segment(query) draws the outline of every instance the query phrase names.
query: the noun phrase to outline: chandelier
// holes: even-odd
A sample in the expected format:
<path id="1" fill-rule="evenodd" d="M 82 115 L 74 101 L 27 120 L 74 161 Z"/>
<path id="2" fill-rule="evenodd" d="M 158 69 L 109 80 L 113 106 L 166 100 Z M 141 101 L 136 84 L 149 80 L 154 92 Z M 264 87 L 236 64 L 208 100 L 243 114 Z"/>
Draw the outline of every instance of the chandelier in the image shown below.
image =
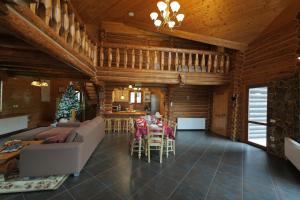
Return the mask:
<path id="1" fill-rule="evenodd" d="M 157 6 L 160 12 L 160 16 L 162 17 L 162 20 L 158 19 L 159 15 L 157 12 L 152 12 L 150 15 L 150 17 L 154 24 L 157 28 L 166 27 L 167 27 L 172 30 L 175 27 L 179 27 L 184 19 L 184 14 L 178 12 L 180 8 L 180 4 L 176 1 L 174 1 L 170 2 L 170 0 L 167 0 L 163 1 L 159 1 L 157 4 Z"/>

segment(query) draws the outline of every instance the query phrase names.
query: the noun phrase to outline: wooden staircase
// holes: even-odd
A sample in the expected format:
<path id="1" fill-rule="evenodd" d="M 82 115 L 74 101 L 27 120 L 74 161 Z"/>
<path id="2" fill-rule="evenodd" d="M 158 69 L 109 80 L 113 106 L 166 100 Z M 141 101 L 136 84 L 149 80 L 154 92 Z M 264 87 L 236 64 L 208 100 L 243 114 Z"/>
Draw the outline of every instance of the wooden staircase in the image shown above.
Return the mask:
<path id="1" fill-rule="evenodd" d="M 97 99 L 98 99 L 96 88 L 94 84 L 95 83 L 90 82 L 86 82 L 85 87 L 86 90 L 86 94 L 88 98 L 88 100 L 93 102 L 97 103 Z"/>

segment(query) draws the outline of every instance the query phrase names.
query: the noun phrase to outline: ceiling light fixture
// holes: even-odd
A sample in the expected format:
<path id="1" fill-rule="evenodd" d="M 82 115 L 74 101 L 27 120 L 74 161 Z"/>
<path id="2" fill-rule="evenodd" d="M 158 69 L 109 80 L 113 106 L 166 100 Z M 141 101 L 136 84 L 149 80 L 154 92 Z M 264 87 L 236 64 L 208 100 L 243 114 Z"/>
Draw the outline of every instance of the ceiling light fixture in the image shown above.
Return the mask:
<path id="1" fill-rule="evenodd" d="M 32 87 L 33 86 L 40 87 L 48 87 L 49 86 L 47 82 L 45 81 L 40 81 L 42 80 L 39 81 L 35 80 L 31 82 Z"/>
<path id="2" fill-rule="evenodd" d="M 166 27 L 170 29 L 171 30 L 175 27 L 179 27 L 184 19 L 185 15 L 181 13 L 178 13 L 179 10 L 181 6 L 180 5 L 177 1 L 174 1 L 170 2 L 170 0 L 165 0 L 163 1 L 159 1 L 157 4 L 158 9 L 162 18 L 162 20 L 158 19 L 159 15 L 157 12 L 152 12 L 150 15 L 150 17 L 154 24 L 158 29 L 161 28 Z"/>
<path id="3" fill-rule="evenodd" d="M 298 60 L 300 61 L 300 56 L 298 56 Z"/>

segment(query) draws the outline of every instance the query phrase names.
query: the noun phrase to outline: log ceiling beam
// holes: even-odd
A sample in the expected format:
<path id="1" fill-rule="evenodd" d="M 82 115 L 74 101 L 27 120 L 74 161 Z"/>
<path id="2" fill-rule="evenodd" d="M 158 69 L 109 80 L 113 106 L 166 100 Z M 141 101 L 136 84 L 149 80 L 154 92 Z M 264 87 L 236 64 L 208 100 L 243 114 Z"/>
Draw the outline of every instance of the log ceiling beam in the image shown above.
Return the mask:
<path id="1" fill-rule="evenodd" d="M 171 31 L 162 29 L 159 30 L 152 26 L 147 25 L 147 24 L 135 22 L 126 22 L 125 24 L 129 26 L 130 26 L 144 30 L 158 33 L 162 33 L 168 35 L 176 37 L 190 40 L 198 42 L 205 43 L 222 47 L 243 51 L 245 51 L 248 45 L 244 43 L 237 42 L 223 39 L 206 35 L 179 30 L 175 29 Z"/>
<path id="2" fill-rule="evenodd" d="M 143 70 L 138 70 L 115 68 L 111 68 L 105 67 L 99 69 L 97 73 L 97 79 L 107 82 L 128 82 L 148 83 L 171 84 L 180 84 L 180 81 L 187 85 L 221 85 L 226 84 L 230 82 L 230 76 L 225 74 L 205 73 L 183 73 L 172 71 Z"/>

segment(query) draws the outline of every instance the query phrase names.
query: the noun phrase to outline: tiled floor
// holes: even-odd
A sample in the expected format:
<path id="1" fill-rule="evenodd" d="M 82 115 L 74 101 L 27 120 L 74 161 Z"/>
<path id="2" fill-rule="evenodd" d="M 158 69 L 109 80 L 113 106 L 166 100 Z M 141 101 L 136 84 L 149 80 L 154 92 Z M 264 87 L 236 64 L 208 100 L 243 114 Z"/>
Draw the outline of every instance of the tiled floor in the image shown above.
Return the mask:
<path id="1" fill-rule="evenodd" d="M 62 200 L 85 199 L 101 200 L 139 199 L 148 200 L 178 199 L 187 200 L 199 199 L 216 200 L 222 199 L 231 200 L 300 200 L 300 174 L 290 163 L 268 155 L 263 151 L 248 145 L 214 137 L 201 132 L 178 132 L 177 141 L 177 152 L 176 157 L 171 156 L 161 164 L 158 163 L 158 156 L 153 156 L 151 164 L 146 163 L 145 158 L 138 160 L 135 155 L 132 159 L 128 153 L 128 139 L 126 135 L 112 135 L 106 136 L 103 142 L 99 145 L 79 177 L 71 176 L 57 191 L 52 191 L 5 195 L 1 195 L 0 200 L 44 200 L 53 199 Z"/>

